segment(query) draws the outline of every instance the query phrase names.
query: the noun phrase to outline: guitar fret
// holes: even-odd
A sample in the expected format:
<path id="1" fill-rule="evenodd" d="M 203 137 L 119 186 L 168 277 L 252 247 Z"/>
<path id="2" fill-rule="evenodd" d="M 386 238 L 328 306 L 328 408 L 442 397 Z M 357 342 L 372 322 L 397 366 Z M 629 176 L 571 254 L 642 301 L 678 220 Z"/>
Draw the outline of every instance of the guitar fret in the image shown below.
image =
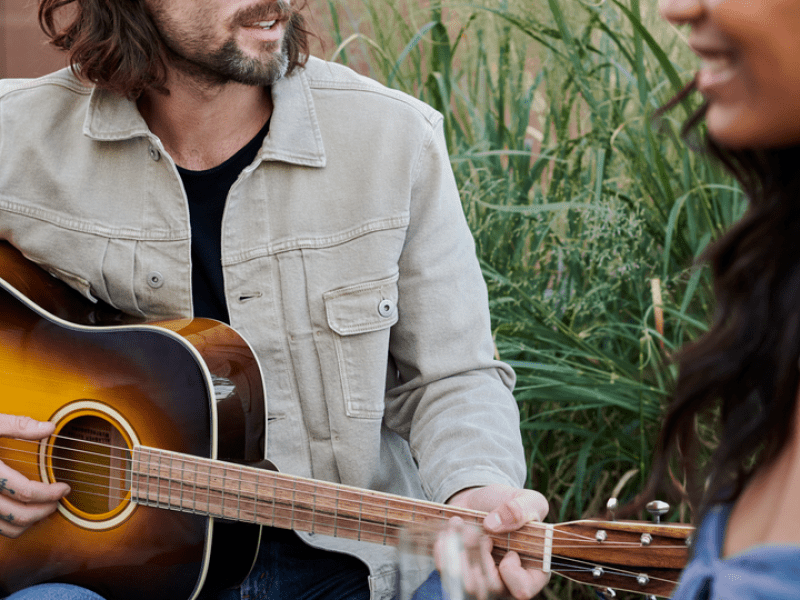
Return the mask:
<path id="1" fill-rule="evenodd" d="M 363 503 L 359 503 L 358 510 L 358 528 L 357 526 L 358 534 L 358 541 L 362 541 L 362 537 L 363 533 L 362 529 Z"/>
<path id="2" fill-rule="evenodd" d="M 277 501 L 275 493 L 276 481 L 273 477 L 272 484 L 272 513 L 271 524 L 274 525 L 276 521 L 276 517 Z"/>
<path id="3" fill-rule="evenodd" d="M 179 500 L 179 506 L 183 507 L 184 503 L 184 497 L 185 485 L 184 481 L 185 477 L 185 460 L 181 459 L 180 464 L 181 464 L 180 469 L 181 477 L 180 475 Z"/>
<path id="4" fill-rule="evenodd" d="M 316 531 L 316 526 L 317 504 L 317 497 L 316 488 L 312 493 L 312 512 L 311 531 L 314 532 Z"/>
<path id="5" fill-rule="evenodd" d="M 171 507 L 172 489 L 172 472 L 174 461 L 173 457 L 170 454 L 168 465 L 168 474 L 169 472 L 167 483 L 167 507 Z"/>
<path id="6" fill-rule="evenodd" d="M 207 467 L 207 483 L 205 488 L 207 509 L 210 515 L 214 516 L 213 491 L 213 468 L 210 464 Z"/>
<path id="7" fill-rule="evenodd" d="M 162 457 L 160 453 L 157 455 L 156 484 L 156 507 L 162 508 L 161 503 L 161 477 L 162 461 Z"/>
<path id="8" fill-rule="evenodd" d="M 237 518 L 241 519 L 241 512 L 242 490 L 242 479 L 241 474 L 238 479 L 237 503 Z"/>
<path id="9" fill-rule="evenodd" d="M 338 530 L 339 509 L 340 493 L 340 489 L 337 487 L 336 492 L 334 512 L 334 529 L 333 536 L 336 537 Z"/>
<path id="10" fill-rule="evenodd" d="M 195 467 L 192 471 L 193 473 L 193 482 L 194 480 L 192 499 L 192 507 L 194 511 L 198 511 L 197 504 L 198 477 L 198 471 Z"/>
<path id="11" fill-rule="evenodd" d="M 389 508 L 389 501 L 388 496 L 385 500 L 384 517 L 384 528 L 383 543 L 386 544 L 388 526 Z"/>
<path id="12" fill-rule="evenodd" d="M 291 507 L 291 514 L 290 525 L 292 529 L 295 529 L 295 512 L 296 500 L 297 482 L 296 478 L 293 482 L 292 494 Z"/>

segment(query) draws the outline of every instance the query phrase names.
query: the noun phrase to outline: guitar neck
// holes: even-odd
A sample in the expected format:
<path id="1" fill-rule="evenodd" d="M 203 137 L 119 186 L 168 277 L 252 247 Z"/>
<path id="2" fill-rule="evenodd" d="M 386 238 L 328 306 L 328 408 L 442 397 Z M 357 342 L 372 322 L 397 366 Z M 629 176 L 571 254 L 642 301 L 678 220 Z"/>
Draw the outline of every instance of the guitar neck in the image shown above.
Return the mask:
<path id="1" fill-rule="evenodd" d="M 485 513 L 431 502 L 309 479 L 254 467 L 244 466 L 146 447 L 138 447 L 133 450 L 131 476 L 131 497 L 138 504 L 192 513 L 222 519 L 388 545 L 398 545 L 402 529 L 413 525 L 432 526 L 443 524 L 453 517 L 459 517 L 467 523 L 480 527 Z M 542 569 L 548 526 L 525 526 L 516 532 L 493 537 L 495 555 L 498 560 L 510 549 L 519 551 L 524 565 Z"/>
<path id="2" fill-rule="evenodd" d="M 143 447 L 133 449 L 130 487 L 132 500 L 140 504 L 212 517 L 388 545 L 399 545 L 402 530 L 413 525 L 435 527 L 455 517 L 481 528 L 485 513 L 466 509 L 294 476 L 272 471 Z M 516 551 L 524 567 L 555 572 L 582 583 L 665 597 L 671 593 L 688 556 L 687 539 L 693 529 L 689 526 L 651 524 L 633 521 L 610 522 L 586 520 L 553 525 L 532 522 L 513 532 L 492 536 L 494 560 L 498 562 L 510 551 Z"/>

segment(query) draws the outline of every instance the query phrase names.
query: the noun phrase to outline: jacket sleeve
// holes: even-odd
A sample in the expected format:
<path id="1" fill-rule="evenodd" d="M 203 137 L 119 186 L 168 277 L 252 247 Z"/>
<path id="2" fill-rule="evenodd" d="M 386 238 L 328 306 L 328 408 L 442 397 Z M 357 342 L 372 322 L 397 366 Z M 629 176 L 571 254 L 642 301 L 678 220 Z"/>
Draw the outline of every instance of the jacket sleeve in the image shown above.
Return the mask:
<path id="1" fill-rule="evenodd" d="M 399 321 L 393 328 L 389 351 L 396 366 L 395 383 L 387 389 L 385 423 L 408 439 L 427 495 L 435 501 L 443 502 L 462 489 L 496 483 L 521 487 L 525 480 L 525 464 L 519 425 L 519 412 L 512 393 L 515 377 L 511 367 L 494 359 L 487 291 L 475 252 L 474 242 L 463 212 L 439 119 L 420 155 L 411 192 L 409 228 L 400 261 L 399 294 Z"/>

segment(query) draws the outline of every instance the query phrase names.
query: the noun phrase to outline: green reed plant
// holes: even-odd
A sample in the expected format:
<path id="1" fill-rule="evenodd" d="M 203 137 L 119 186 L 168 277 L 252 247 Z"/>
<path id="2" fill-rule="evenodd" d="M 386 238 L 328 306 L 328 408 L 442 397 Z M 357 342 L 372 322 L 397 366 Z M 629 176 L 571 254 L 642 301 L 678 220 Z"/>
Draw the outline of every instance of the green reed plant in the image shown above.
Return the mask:
<path id="1" fill-rule="evenodd" d="M 714 308 L 708 270 L 694 263 L 709 243 L 742 214 L 746 202 L 733 182 L 690 145 L 700 145 L 700 133 L 682 140 L 679 126 L 698 106 L 698 99 L 687 100 L 657 121 L 652 115 L 691 78 L 690 61 L 680 34 L 659 21 L 654 2 L 634 0 L 493 0 L 484 4 L 440 0 L 424 4 L 393 0 L 351 0 L 329 4 L 336 45 L 335 58 L 428 102 L 443 113 L 452 162 L 488 285 L 498 355 L 513 365 L 518 375 L 516 390 L 530 470 L 529 485 L 543 492 L 551 502 L 551 519 L 562 521 L 600 513 L 610 495 L 630 500 L 646 479 L 659 421 L 677 372 L 669 357 L 703 331 Z"/>

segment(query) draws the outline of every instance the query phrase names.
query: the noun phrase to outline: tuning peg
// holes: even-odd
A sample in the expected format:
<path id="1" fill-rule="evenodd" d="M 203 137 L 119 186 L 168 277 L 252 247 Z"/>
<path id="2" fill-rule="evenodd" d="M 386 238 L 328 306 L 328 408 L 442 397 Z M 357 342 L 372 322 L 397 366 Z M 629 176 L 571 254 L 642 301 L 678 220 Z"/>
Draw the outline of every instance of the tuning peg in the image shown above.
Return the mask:
<path id="1" fill-rule="evenodd" d="M 646 510 L 650 513 L 656 523 L 660 523 L 661 517 L 669 511 L 670 507 L 668 503 L 657 500 L 649 502 L 646 506 Z"/>
<path id="2" fill-rule="evenodd" d="M 616 598 L 617 594 L 612 588 L 607 588 L 603 590 L 595 590 L 598 597 L 602 600 L 608 600 Z"/>
<path id="3" fill-rule="evenodd" d="M 615 514 L 618 507 L 618 502 L 617 498 L 611 497 L 607 502 L 606 508 L 609 512 L 611 516 L 611 520 L 614 521 L 616 520 Z"/>

